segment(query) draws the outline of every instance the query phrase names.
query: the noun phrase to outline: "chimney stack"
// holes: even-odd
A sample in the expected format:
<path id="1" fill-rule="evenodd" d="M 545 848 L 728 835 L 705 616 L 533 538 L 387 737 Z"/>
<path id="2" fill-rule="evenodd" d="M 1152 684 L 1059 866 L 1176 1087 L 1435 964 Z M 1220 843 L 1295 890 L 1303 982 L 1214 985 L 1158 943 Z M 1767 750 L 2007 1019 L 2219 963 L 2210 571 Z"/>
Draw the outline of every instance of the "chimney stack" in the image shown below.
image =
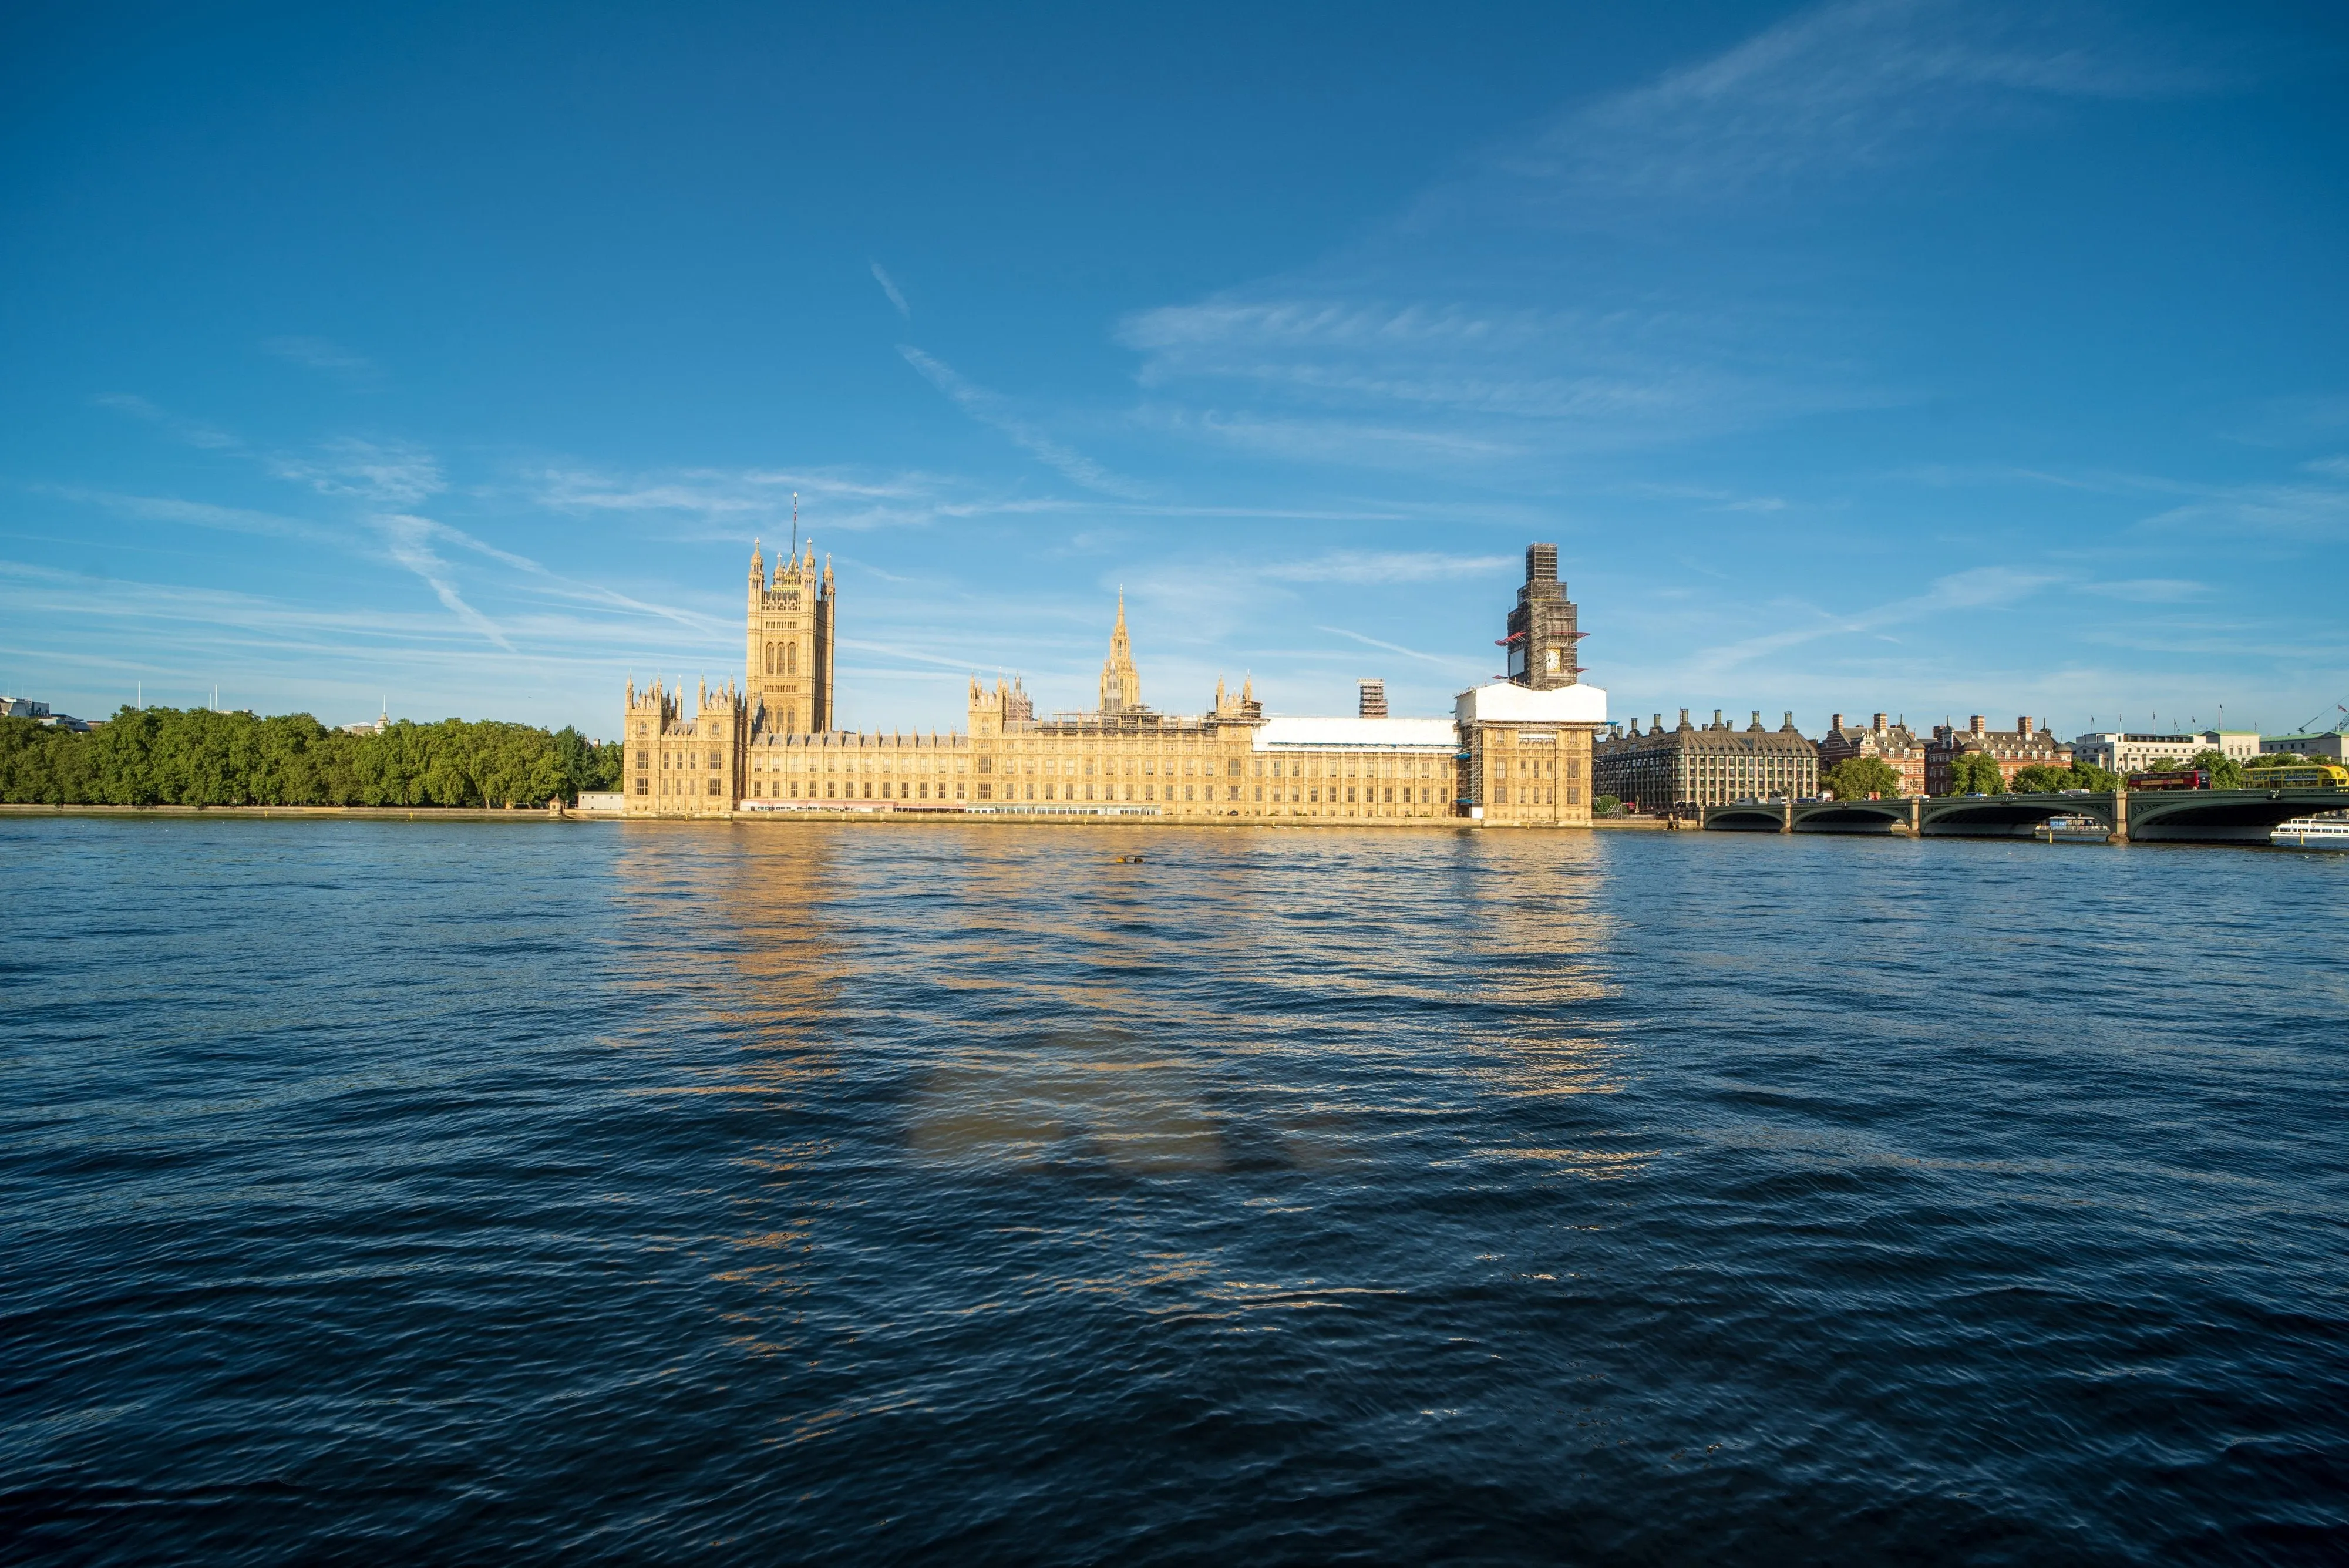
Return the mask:
<path id="1" fill-rule="evenodd" d="M 2033 721 L 2028 716 L 2018 717 L 2017 727 L 2019 735 L 2026 740 L 2030 738 L 2033 732 Z"/>
<path id="2" fill-rule="evenodd" d="M 1844 715 L 1838 712 L 1831 716 L 1830 732 L 1842 732 Z"/>
<path id="3" fill-rule="evenodd" d="M 1985 732 L 1985 720 L 1983 715 L 1971 715 L 1970 719 L 1970 732 L 1975 735 L 1980 735 Z"/>
<path id="4" fill-rule="evenodd" d="M 1872 715 L 1872 729 L 1878 732 L 1885 731 L 1887 715 L 1882 712 L 1877 712 Z"/>

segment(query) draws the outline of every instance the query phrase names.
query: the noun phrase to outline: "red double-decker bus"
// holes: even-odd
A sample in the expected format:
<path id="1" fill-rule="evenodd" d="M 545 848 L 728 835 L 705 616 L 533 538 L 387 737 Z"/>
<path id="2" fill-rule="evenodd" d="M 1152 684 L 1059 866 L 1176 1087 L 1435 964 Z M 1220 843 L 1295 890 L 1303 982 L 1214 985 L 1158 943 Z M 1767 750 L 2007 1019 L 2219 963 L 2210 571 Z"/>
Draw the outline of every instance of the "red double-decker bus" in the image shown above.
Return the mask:
<path id="1" fill-rule="evenodd" d="M 2196 790 L 2212 788 L 2211 774 L 2203 768 L 2138 773 L 2128 775 L 2126 786 L 2131 791 Z"/>

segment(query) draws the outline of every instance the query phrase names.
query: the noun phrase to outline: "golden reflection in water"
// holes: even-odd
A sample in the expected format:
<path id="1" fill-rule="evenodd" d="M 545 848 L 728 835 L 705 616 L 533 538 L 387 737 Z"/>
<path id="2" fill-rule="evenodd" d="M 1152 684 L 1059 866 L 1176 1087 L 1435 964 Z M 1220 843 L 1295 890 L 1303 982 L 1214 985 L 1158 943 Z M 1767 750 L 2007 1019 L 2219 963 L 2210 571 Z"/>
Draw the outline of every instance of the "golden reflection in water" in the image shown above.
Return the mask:
<path id="1" fill-rule="evenodd" d="M 1117 1033 L 1046 1034 L 1020 1048 L 967 1051 L 930 1071 L 908 1111 L 908 1146 L 926 1160 L 1033 1170 L 1061 1160 L 1097 1158 L 1129 1172 L 1212 1171 L 1225 1166 L 1224 1128 L 1209 1112 L 1185 1062 Z"/>
<path id="2" fill-rule="evenodd" d="M 926 1182 L 1105 1167 L 1135 1176 L 1212 1178 L 1362 1166 L 1391 1158 L 1398 1111 L 1458 1133 L 1456 1161 L 1516 1161 L 1586 1181 L 1637 1171 L 1653 1151 L 1525 1147 L 1500 1131 L 1503 1102 L 1618 1091 L 1627 1044 L 1611 1016 L 1605 854 L 1584 835 L 1303 833 L 944 826 L 901 828 L 629 824 L 621 899 L 646 959 L 630 981 L 737 1033 L 740 1048 L 725 1067 L 659 1092 L 768 1096 L 779 1109 L 806 1105 L 866 1074 L 912 1076 L 898 1109 L 905 1155 Z M 1149 1298 L 1147 1310 L 1234 1317 L 1338 1306 L 1379 1281 L 1229 1281 L 1209 1255 L 1121 1253 L 1108 1238 L 1062 1233 L 1069 1258 L 1033 1286 Z M 791 1298 L 822 1246 L 821 1205 L 795 1212 L 830 1145 L 777 1143 L 745 1151 L 741 1163 L 758 1177 L 738 1234 L 719 1239 L 719 1277 Z M 760 1313 L 737 1324 L 751 1354 L 780 1355 L 792 1335 Z M 1441 1111 L 1421 1105 L 1428 1078 L 1441 1079 Z M 1495 1102 L 1480 1125 L 1474 1099 Z"/>
<path id="3" fill-rule="evenodd" d="M 631 835 L 619 861 L 620 898 L 633 959 L 622 970 L 625 987 L 684 1001 L 702 1020 L 740 1032 L 744 1076 L 715 1087 L 715 1092 L 750 1092 L 765 1082 L 786 1082 L 838 1070 L 827 1019 L 843 986 L 843 958 L 830 922 L 843 892 L 833 841 L 823 836 L 629 823 L 620 828 Z M 669 1026 L 691 1022 L 670 1017 Z"/>
<path id="4" fill-rule="evenodd" d="M 802 1109 L 837 1091 L 843 1073 L 833 1014 L 843 988 L 844 957 L 831 920 L 843 896 L 834 839 L 825 836 L 713 829 L 709 825 L 629 824 L 618 862 L 619 900 L 628 953 L 620 967 L 622 991 L 652 1002 L 630 1043 L 651 1057 L 667 1057 L 674 1069 L 637 1092 L 649 1096 L 738 1096 L 781 1113 Z M 713 1279 L 748 1289 L 764 1305 L 726 1313 L 730 1342 L 748 1357 L 798 1361 L 806 1352 L 795 1330 L 796 1314 L 822 1241 L 822 1203 L 808 1201 L 804 1177 L 835 1151 L 823 1139 L 753 1143 L 735 1155 L 734 1165 L 750 1177 L 735 1203 L 740 1229 L 677 1241 L 709 1258 Z M 680 1060 L 671 1040 L 694 1034 L 731 1043 L 732 1050 L 712 1052 L 705 1040 L 689 1062 Z M 820 1435 L 851 1412 L 810 1419 L 803 1436 Z"/>

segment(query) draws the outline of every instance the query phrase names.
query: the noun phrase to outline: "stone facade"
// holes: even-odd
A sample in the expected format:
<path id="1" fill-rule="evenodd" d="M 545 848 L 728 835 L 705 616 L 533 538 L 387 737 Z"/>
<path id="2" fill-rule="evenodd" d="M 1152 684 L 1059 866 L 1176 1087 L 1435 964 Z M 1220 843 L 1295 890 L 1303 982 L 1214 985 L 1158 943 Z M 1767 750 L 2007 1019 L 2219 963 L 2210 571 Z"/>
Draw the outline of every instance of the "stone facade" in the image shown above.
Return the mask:
<path id="1" fill-rule="evenodd" d="M 1666 729 L 1659 713 L 1643 734 L 1635 717 L 1627 730 L 1615 726 L 1596 746 L 1596 789 L 1654 815 L 1685 812 L 1740 799 L 1806 796 L 1817 794 L 1819 755 L 1815 744 L 1795 730 L 1790 711 L 1778 731 L 1764 730 L 1757 710 L 1744 731 L 1724 721 L 1717 709 L 1711 724 L 1693 725 L 1683 708 L 1677 726 Z"/>
<path id="2" fill-rule="evenodd" d="M 2339 763 L 2349 762 L 2349 731 L 2336 730 L 2330 732 L 2307 732 L 2261 738 L 2261 752 L 2265 754 L 2289 753 Z"/>
<path id="3" fill-rule="evenodd" d="M 1500 642 L 1507 650 L 1508 680 L 1540 691 L 1578 684 L 1579 672 L 1577 605 L 1566 598 L 1564 585 L 1558 580 L 1556 545 L 1538 544 L 1529 546 L 1526 553 L 1526 580 L 1506 621 L 1506 633 Z"/>
<path id="4" fill-rule="evenodd" d="M 1846 726 L 1843 714 L 1834 714 L 1827 733 L 1817 742 L 1818 774 L 1822 780 L 1836 764 L 1854 757 L 1872 757 L 1886 763 L 1899 777 L 1899 794 L 1905 796 L 1926 794 L 1925 746 L 1905 723 L 1888 723 L 1886 713 L 1876 712 L 1868 727 Z"/>
<path id="5" fill-rule="evenodd" d="M 2210 731 L 2195 732 L 2095 732 L 2079 735 L 2070 744 L 2071 754 L 2078 760 L 2122 774 L 2148 770 L 2165 763 L 2181 765 L 2205 750 L 2215 750 L 2240 763 L 2260 754 L 2264 747 L 2258 732 Z"/>
<path id="6" fill-rule="evenodd" d="M 2002 781 L 2010 784 L 2017 771 L 2034 764 L 2068 769 L 2074 756 L 2070 747 L 2055 739 L 2044 723 L 2026 716 L 2018 718 L 2016 729 L 2006 732 L 1987 731 L 1982 715 L 1973 715 L 1963 731 L 1950 725 L 1937 725 L 1926 747 L 1926 794 L 1939 795 L 1950 793 L 1956 758 L 1970 752 L 1990 755 L 1999 765 Z"/>
<path id="7" fill-rule="evenodd" d="M 762 732 L 810 735 L 829 731 L 833 725 L 834 584 L 829 558 L 818 573 L 812 543 L 798 558 L 779 558 L 771 579 L 755 540 L 750 568 L 746 695 L 751 711 L 761 713 Z"/>
<path id="8" fill-rule="evenodd" d="M 1535 545 L 1510 627 L 1525 626 L 1537 654 L 1533 678 L 1488 683 L 1461 694 L 1450 719 L 1267 717 L 1248 681 L 1235 694 L 1219 682 L 1209 711 L 1195 717 L 1164 715 L 1143 703 L 1121 594 L 1094 710 L 1036 720 L 1029 695 L 1016 684 L 969 682 L 966 730 L 944 734 L 846 732 L 831 727 L 834 586 L 829 564 L 818 574 L 812 550 L 769 578 L 753 547 L 749 677 L 742 690 L 698 688 L 689 712 L 681 691 L 626 689 L 624 800 L 627 815 L 698 818 L 781 814 L 880 813 L 969 817 L 1402 826 L 1471 820 L 1496 826 L 1588 826 L 1593 739 L 1605 716 L 1605 692 L 1578 682 L 1573 607 L 1557 580 L 1555 546 Z"/>

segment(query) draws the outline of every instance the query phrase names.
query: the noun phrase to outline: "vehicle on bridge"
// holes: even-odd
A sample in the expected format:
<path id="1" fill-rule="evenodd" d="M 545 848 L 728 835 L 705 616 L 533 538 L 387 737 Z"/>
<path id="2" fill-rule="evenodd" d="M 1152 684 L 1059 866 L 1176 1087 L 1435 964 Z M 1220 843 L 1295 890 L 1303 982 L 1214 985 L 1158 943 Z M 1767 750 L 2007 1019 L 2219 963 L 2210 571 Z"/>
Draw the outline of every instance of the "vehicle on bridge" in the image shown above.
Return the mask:
<path id="1" fill-rule="evenodd" d="M 2326 787 L 2349 788 L 2349 768 L 2338 764 L 2320 763 L 2275 767 L 2246 769 L 2245 787 L 2293 788 Z"/>
<path id="2" fill-rule="evenodd" d="M 2175 790 L 2206 790 L 2212 787 L 2212 775 L 2208 769 L 2183 769 L 2140 773 L 2128 775 L 2126 785 L 2132 792 Z"/>

